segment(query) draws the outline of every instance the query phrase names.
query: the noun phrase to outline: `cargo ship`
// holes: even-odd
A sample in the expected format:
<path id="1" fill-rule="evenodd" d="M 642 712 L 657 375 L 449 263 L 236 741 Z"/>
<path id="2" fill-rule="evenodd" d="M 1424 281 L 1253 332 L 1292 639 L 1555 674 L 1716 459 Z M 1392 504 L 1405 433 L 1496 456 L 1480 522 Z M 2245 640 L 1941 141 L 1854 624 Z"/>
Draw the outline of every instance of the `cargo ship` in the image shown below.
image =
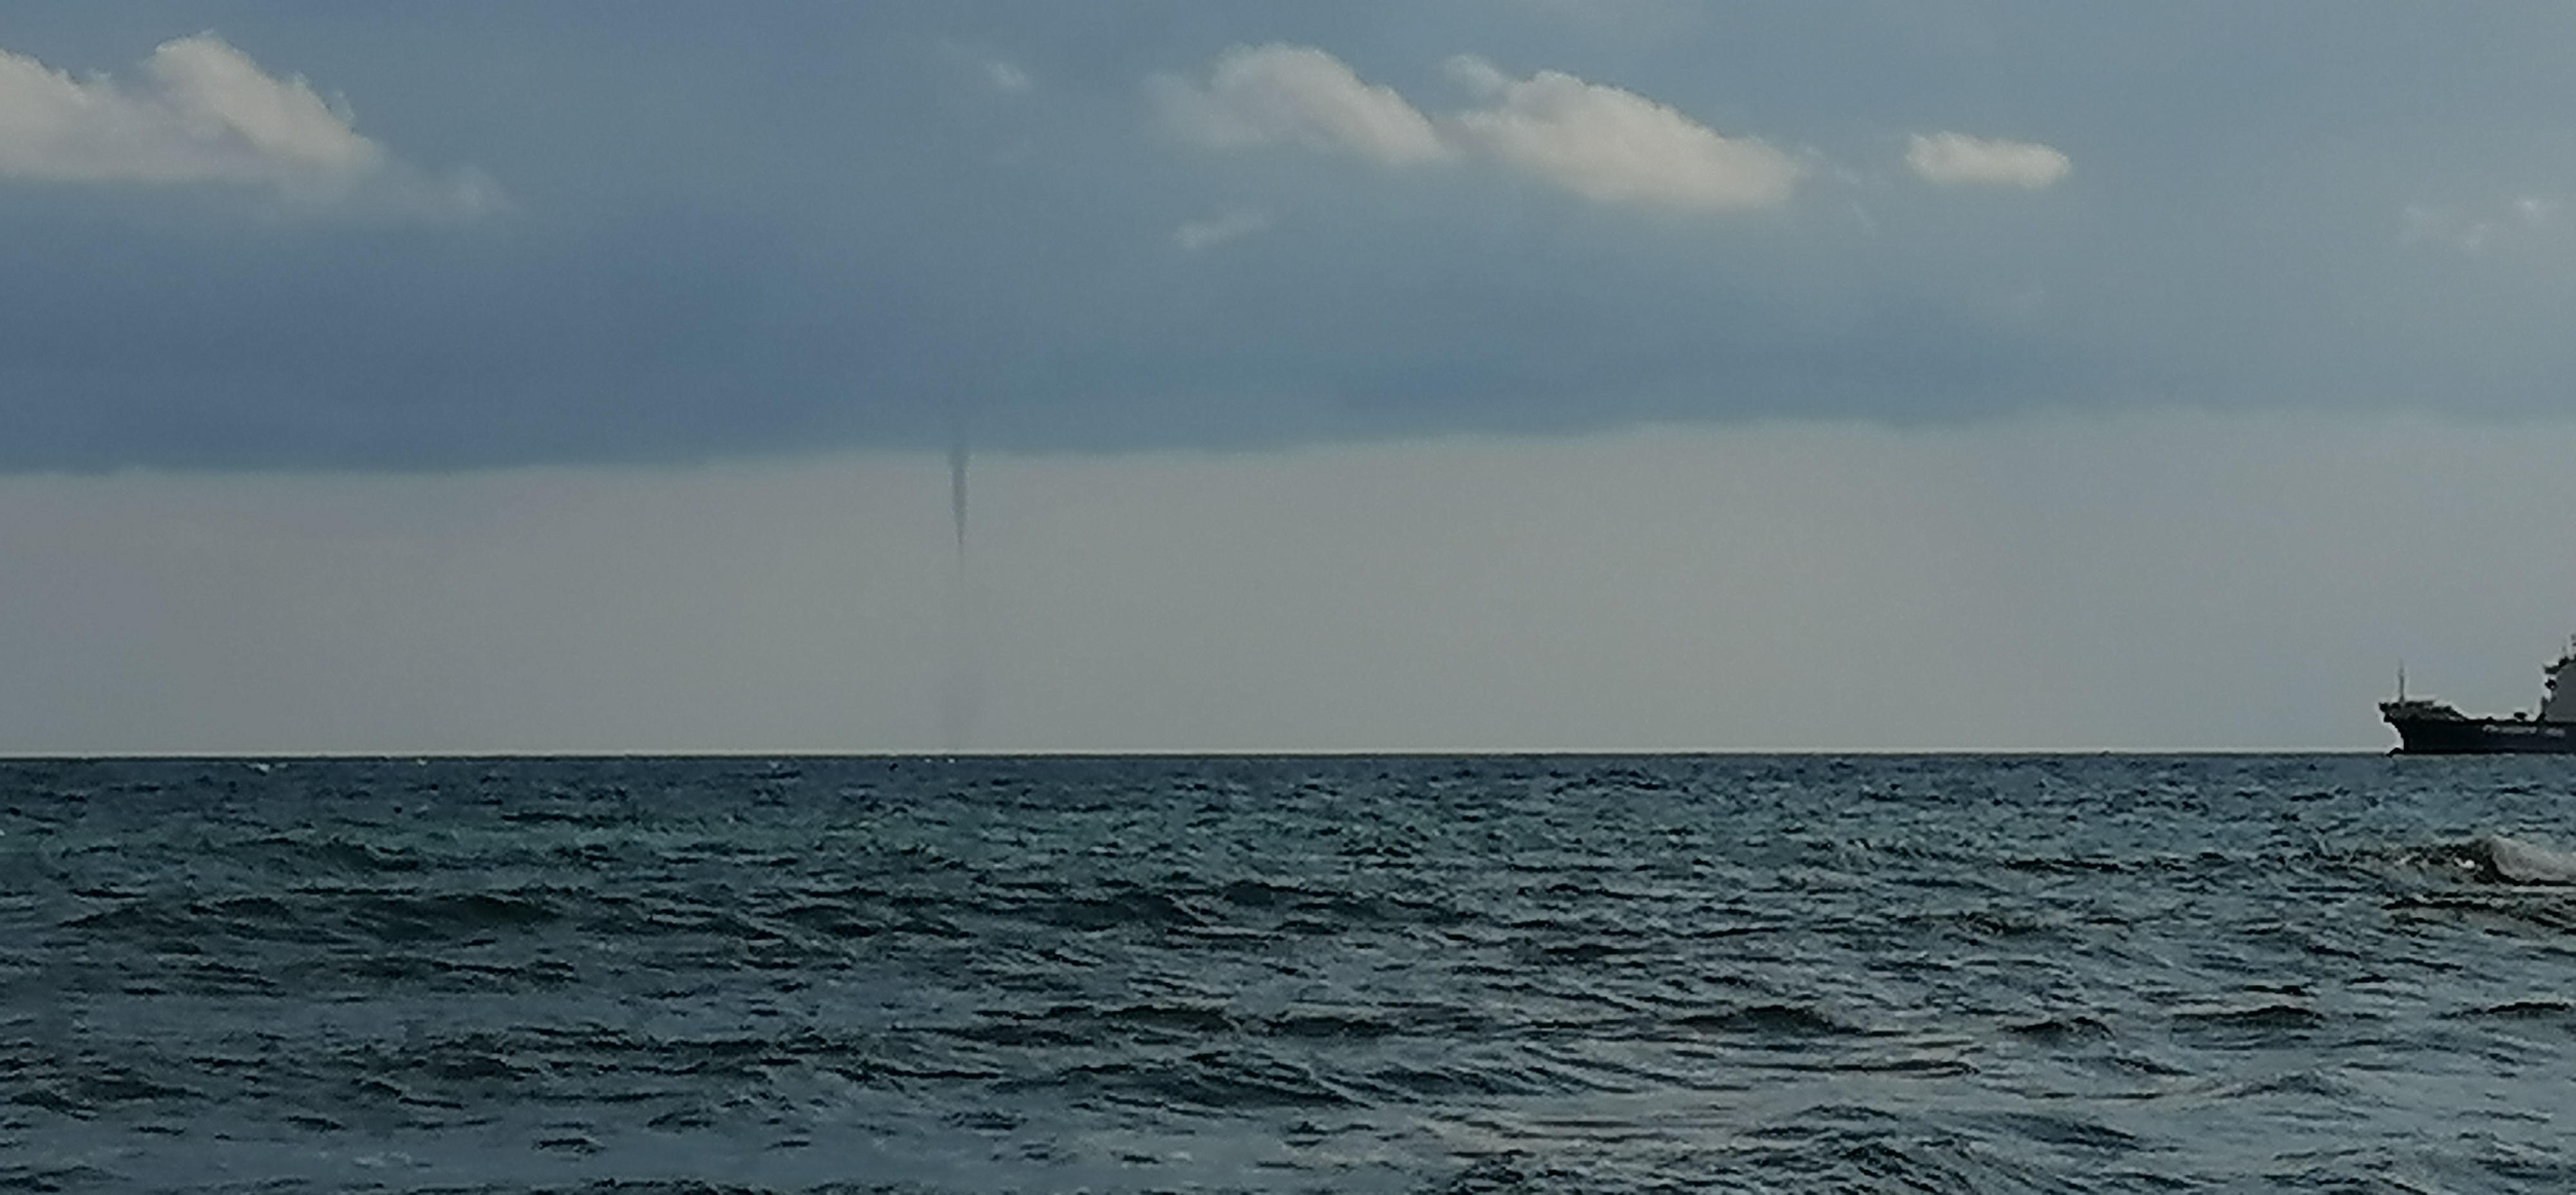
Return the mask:
<path id="1" fill-rule="evenodd" d="M 2544 666 L 2544 696 L 2536 716 L 2523 710 L 2507 718 L 2467 716 L 2445 702 L 2406 696 L 2404 670 L 2399 671 L 2397 697 L 2378 705 L 2383 717 L 2401 737 L 2396 754 L 2576 753 L 2576 692 L 2561 687 L 2561 679 L 2576 662 L 2576 638 L 2556 661 Z"/>

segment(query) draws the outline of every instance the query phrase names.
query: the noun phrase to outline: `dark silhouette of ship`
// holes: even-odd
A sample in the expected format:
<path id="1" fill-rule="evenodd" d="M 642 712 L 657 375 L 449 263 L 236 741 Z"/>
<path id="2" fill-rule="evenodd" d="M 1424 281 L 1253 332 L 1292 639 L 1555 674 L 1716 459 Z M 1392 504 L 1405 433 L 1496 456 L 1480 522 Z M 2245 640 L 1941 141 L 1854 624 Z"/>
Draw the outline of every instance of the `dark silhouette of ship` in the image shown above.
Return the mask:
<path id="1" fill-rule="evenodd" d="M 2568 649 L 2544 668 L 2544 696 L 2536 717 L 2527 712 L 2517 712 L 2511 718 L 2469 717 L 2445 702 L 2406 696 L 2404 670 L 2399 671 L 2397 697 L 2378 705 L 2383 717 L 2400 735 L 2399 754 L 2576 753 L 2576 684 L 2562 689 L 2561 679 L 2576 662 L 2576 639 L 2571 639 Z"/>

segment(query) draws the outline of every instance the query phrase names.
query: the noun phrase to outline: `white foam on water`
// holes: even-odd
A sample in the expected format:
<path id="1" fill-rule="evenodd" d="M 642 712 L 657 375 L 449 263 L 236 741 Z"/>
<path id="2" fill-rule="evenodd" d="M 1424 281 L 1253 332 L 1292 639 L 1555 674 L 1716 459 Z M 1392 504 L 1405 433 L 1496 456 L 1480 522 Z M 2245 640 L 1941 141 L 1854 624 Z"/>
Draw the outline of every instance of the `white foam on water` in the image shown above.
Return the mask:
<path id="1" fill-rule="evenodd" d="M 2494 878 L 2505 882 L 2527 884 L 2576 884 L 2576 855 L 2498 834 L 2482 835 L 2470 845 L 2470 854 L 2480 867 Z"/>

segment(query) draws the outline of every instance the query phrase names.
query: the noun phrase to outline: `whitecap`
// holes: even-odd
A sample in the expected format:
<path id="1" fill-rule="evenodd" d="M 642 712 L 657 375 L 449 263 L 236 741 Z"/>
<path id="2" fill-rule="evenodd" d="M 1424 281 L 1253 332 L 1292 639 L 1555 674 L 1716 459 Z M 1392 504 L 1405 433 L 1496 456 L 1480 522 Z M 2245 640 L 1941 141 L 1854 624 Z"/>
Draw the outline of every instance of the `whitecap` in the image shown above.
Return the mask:
<path id="1" fill-rule="evenodd" d="M 2576 856 L 2560 851 L 2498 834 L 2481 835 L 2469 845 L 2468 855 L 2486 878 L 2517 884 L 2576 884 Z"/>

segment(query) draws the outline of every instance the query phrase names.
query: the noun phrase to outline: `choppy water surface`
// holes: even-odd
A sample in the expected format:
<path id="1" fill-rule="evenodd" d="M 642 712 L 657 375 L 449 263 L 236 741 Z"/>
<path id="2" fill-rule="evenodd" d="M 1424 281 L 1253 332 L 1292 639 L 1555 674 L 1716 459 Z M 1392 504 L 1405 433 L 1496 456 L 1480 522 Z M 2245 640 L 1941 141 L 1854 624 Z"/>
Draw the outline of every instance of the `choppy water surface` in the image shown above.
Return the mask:
<path id="1" fill-rule="evenodd" d="M 2043 1191 L 2576 1190 L 2576 887 L 2576 761 L 2369 758 L 1408 758 L 1242 759 L 142 761 L 0 763 L 0 1189 L 471 1190 Z"/>

